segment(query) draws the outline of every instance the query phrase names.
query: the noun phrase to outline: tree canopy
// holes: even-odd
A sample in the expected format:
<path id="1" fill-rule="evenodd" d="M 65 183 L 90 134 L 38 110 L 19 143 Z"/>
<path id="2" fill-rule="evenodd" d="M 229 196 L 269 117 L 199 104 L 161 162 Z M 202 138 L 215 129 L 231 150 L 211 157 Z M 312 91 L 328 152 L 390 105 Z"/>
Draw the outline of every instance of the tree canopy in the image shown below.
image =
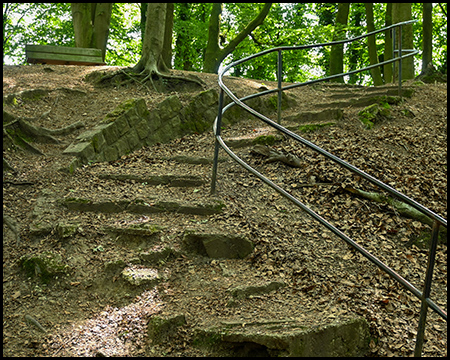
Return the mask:
<path id="1" fill-rule="evenodd" d="M 374 3 L 372 8 L 358 3 L 351 3 L 347 14 L 340 18 L 339 9 L 344 10 L 338 3 L 275 3 L 271 5 L 247 3 L 225 3 L 218 5 L 207 3 L 177 3 L 167 11 L 171 25 L 165 27 L 171 40 L 164 40 L 171 52 L 164 52 L 166 67 L 183 70 L 216 72 L 221 59 L 225 64 L 273 47 L 300 45 L 328 42 L 334 39 L 351 38 L 365 33 L 371 28 L 379 29 L 389 23 L 391 7 L 384 3 Z M 71 4 L 65 3 L 3 3 L 3 64 L 25 64 L 25 44 L 75 46 L 76 42 Z M 375 61 L 389 58 L 386 47 L 384 34 L 378 34 L 370 47 L 366 39 L 338 48 L 334 47 L 283 53 L 284 81 L 304 81 L 334 73 L 342 68 L 346 71 L 369 65 Z M 105 59 L 107 65 L 135 66 L 141 58 L 147 7 L 141 4 L 113 3 Z M 435 67 L 446 73 L 447 59 L 447 3 L 434 3 L 431 8 L 420 3 L 412 3 L 409 7 L 412 19 L 419 20 L 412 27 L 412 40 L 414 48 L 422 52 L 414 58 L 414 74 L 418 75 L 424 67 L 421 58 L 423 50 L 428 63 L 430 55 Z M 271 80 L 275 80 L 276 54 L 271 54 L 233 68 L 232 75 Z M 346 77 L 345 82 L 363 84 L 373 84 L 372 78 L 368 72 Z M 212 28 L 210 22 L 220 9 L 219 20 Z M 385 80 L 390 78 L 381 68 Z M 377 84 L 381 81 L 376 71 Z M 217 52 L 211 55 L 212 50 Z"/>

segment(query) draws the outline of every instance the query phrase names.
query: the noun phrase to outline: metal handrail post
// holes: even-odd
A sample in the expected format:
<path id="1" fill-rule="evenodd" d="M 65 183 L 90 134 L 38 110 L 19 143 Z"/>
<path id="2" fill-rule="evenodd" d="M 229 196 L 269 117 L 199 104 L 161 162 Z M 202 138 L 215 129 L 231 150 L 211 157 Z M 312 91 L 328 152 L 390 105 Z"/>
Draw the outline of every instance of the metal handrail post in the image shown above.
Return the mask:
<path id="1" fill-rule="evenodd" d="M 278 99 L 277 114 L 278 124 L 281 124 L 281 114 L 282 94 L 282 52 L 280 48 L 278 51 L 277 71 L 278 89 Z"/>
<path id="2" fill-rule="evenodd" d="M 398 88 L 398 94 L 401 99 L 402 93 L 402 27 L 400 24 L 399 29 L 399 54 L 398 52 L 400 60 L 399 61 L 399 66 L 398 83 L 399 81 Z"/>
<path id="3" fill-rule="evenodd" d="M 395 51 L 396 45 L 396 28 L 392 29 L 393 34 L 393 38 L 392 55 L 392 59 L 396 59 L 395 58 L 396 49 Z M 392 77 L 392 83 L 394 83 L 395 75 L 395 69 L 396 63 L 395 61 L 392 63 L 393 67 L 392 72 L 393 70 Z"/>
<path id="4" fill-rule="evenodd" d="M 217 167 L 218 169 L 218 157 L 220 146 L 216 136 L 220 136 L 221 126 L 221 122 L 223 113 L 222 109 L 224 100 L 224 90 L 220 87 L 218 106 L 219 109 L 217 119 L 215 122 L 215 126 L 213 130 L 215 137 L 215 148 L 214 153 L 213 168 L 211 182 L 211 195 L 214 195 L 216 191 Z"/>
<path id="5" fill-rule="evenodd" d="M 426 321 L 428 309 L 428 304 L 427 300 L 430 296 L 432 279 L 436 253 L 440 223 L 436 219 L 433 223 L 432 236 L 425 279 L 424 290 L 423 288 L 421 303 L 421 308 L 416 340 L 414 356 L 419 357 L 421 356 L 423 344 Z"/>

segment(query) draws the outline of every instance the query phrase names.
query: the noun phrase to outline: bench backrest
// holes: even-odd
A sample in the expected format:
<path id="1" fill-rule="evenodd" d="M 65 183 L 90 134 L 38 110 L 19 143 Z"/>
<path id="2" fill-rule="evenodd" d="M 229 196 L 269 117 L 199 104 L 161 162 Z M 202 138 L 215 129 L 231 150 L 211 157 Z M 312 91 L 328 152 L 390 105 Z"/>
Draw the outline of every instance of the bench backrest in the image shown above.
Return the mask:
<path id="1" fill-rule="evenodd" d="M 26 45 L 26 57 L 28 63 L 54 64 L 57 65 L 106 65 L 102 58 L 102 54 L 100 49 L 88 48 L 65 47 L 61 46 L 40 45 Z"/>

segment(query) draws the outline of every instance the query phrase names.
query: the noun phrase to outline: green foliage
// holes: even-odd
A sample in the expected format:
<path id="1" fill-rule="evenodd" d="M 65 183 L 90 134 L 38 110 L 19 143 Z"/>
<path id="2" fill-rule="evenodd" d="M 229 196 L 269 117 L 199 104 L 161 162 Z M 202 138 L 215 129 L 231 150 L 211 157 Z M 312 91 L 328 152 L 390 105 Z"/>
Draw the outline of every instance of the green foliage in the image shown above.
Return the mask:
<path id="1" fill-rule="evenodd" d="M 212 4 L 206 3 L 176 3 L 174 9 L 173 41 L 175 45 L 173 53 L 174 55 L 174 69 L 194 71 L 201 72 L 203 64 L 203 57 L 207 42 L 209 13 L 211 12 Z"/>
<path id="2" fill-rule="evenodd" d="M 233 53 L 226 58 L 223 65 L 273 47 L 317 44 L 331 41 L 333 36 L 337 3 L 274 3 L 264 22 L 239 44 Z M 74 46 L 74 37 L 70 3 L 3 3 L 3 49 L 4 63 L 13 64 L 25 64 L 25 44 L 57 45 Z M 183 70 L 202 71 L 204 53 L 208 36 L 208 25 L 212 3 L 176 3 L 174 9 L 173 42 L 173 68 Z M 136 64 L 142 54 L 140 4 L 114 3 L 111 19 L 111 25 L 106 56 L 107 65 L 130 66 Z M 305 81 L 315 79 L 328 74 L 330 47 L 283 52 L 283 81 Z M 225 47 L 254 17 L 265 4 L 243 3 L 224 3 L 220 36 L 220 46 Z M 433 8 L 433 63 L 439 70 L 446 71 L 447 63 L 447 30 L 446 3 L 434 3 Z M 232 69 L 230 75 L 267 80 L 276 80 L 277 53 L 272 53 L 263 57 L 259 57 Z M 368 65 L 367 40 L 361 40 L 344 46 L 344 71 L 348 71 Z M 364 3 L 351 3 L 346 38 L 355 37 L 366 32 Z M 422 46 L 422 3 L 412 3 L 412 17 L 420 21 L 413 26 L 414 36 L 414 47 L 420 50 Z M 374 3 L 375 28 L 382 28 L 385 24 L 386 3 Z M 344 79 L 349 83 L 371 85 L 371 79 L 368 72 L 353 75 Z M 384 49 L 384 34 L 380 34 L 376 36 L 378 57 L 382 58 Z M 416 74 L 421 71 L 421 59 L 419 55 L 415 59 Z"/>

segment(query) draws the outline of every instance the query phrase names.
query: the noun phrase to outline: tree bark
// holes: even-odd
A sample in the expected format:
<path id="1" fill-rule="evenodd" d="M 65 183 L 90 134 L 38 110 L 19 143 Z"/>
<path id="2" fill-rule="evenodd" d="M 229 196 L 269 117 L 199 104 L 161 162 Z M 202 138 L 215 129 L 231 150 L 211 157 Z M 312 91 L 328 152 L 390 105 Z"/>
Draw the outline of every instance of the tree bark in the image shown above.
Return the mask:
<path id="1" fill-rule="evenodd" d="M 410 20 L 412 19 L 411 8 L 411 3 L 393 3 L 392 8 L 392 20 L 394 24 Z M 402 49 L 413 49 L 413 31 L 412 24 L 408 25 L 402 27 Z M 402 80 L 410 79 L 414 79 L 414 61 L 413 57 L 409 57 L 402 61 Z M 396 49 L 400 48 L 399 47 L 399 27 L 396 30 L 396 42 L 397 40 Z M 396 63 L 396 72 L 394 75 L 394 81 L 398 79 L 398 71 L 399 67 Z"/>
<path id="2" fill-rule="evenodd" d="M 379 63 L 378 58 L 376 46 L 376 42 L 375 35 L 368 36 L 368 49 L 369 55 L 370 65 L 373 65 Z M 373 3 L 365 3 L 366 10 L 367 32 L 371 32 L 375 30 L 373 13 Z M 376 86 L 383 85 L 383 80 L 381 76 L 381 72 L 379 67 L 376 67 L 371 69 L 370 70 L 375 87 Z"/>
<path id="3" fill-rule="evenodd" d="M 429 63 L 432 63 L 432 11 L 433 3 L 423 3 L 423 27 L 422 48 L 423 52 L 422 53 L 422 73 L 426 70 Z"/>
<path id="4" fill-rule="evenodd" d="M 222 3 L 214 3 L 211 13 L 208 31 L 208 43 L 206 48 L 203 69 L 204 72 L 217 73 L 221 62 L 227 56 L 257 27 L 262 24 L 269 12 L 272 4 L 270 3 L 266 3 L 261 11 L 237 36 L 226 45 L 222 50 L 219 45 L 219 36 L 222 7 Z"/>
<path id="5" fill-rule="evenodd" d="M 174 3 L 167 3 L 166 19 L 165 23 L 165 27 L 163 47 L 162 57 L 164 62 L 168 69 L 172 69 L 172 38 L 174 18 Z"/>
<path id="6" fill-rule="evenodd" d="M 341 40 L 345 38 L 350 5 L 350 3 L 338 3 L 338 11 L 336 16 L 336 20 L 333 37 L 333 41 Z M 330 56 L 330 75 L 333 75 L 343 73 L 344 69 L 343 64 L 343 44 L 338 45 L 333 45 L 331 49 Z M 343 77 L 339 77 L 331 80 L 333 82 L 343 83 L 345 82 Z"/>
<path id="7" fill-rule="evenodd" d="M 137 72 L 147 71 L 150 75 L 155 73 L 158 74 L 167 72 L 168 70 L 163 58 L 163 53 L 167 8 L 167 3 L 149 3 L 148 6 L 146 20 L 146 26 L 142 51 L 142 55 L 140 60 L 136 65 L 133 70 Z"/>
<path id="8" fill-rule="evenodd" d="M 106 52 L 106 46 L 109 34 L 112 7 L 112 3 L 71 3 L 71 6 L 73 22 L 75 38 L 75 46 L 83 48 L 96 48 L 101 49 L 103 62 L 104 61 Z"/>

